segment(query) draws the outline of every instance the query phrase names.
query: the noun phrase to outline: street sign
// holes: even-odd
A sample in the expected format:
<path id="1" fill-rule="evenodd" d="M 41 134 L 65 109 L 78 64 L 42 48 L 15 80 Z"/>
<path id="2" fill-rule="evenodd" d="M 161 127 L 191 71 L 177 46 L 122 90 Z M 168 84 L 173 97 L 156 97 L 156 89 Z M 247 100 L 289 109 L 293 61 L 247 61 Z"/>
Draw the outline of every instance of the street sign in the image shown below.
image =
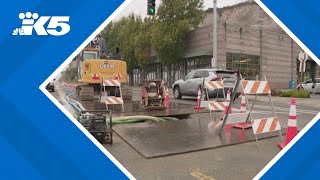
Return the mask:
<path id="1" fill-rule="evenodd" d="M 306 66 L 306 61 L 301 62 L 300 60 L 300 63 L 299 72 L 305 72 Z"/>
<path id="2" fill-rule="evenodd" d="M 299 72 L 305 72 L 306 66 L 306 62 L 308 59 L 308 54 L 302 51 L 301 51 L 298 56 L 298 58 L 300 62 Z"/>
<path id="3" fill-rule="evenodd" d="M 308 58 L 308 55 L 303 51 L 301 51 L 298 56 L 298 58 L 300 62 L 299 72 L 301 72 L 300 79 L 300 86 L 298 87 L 302 87 L 302 83 L 304 80 L 304 74 L 306 67 L 306 62 Z M 300 88 L 300 91 L 302 91 L 302 88 Z"/>
<path id="4" fill-rule="evenodd" d="M 303 51 L 300 51 L 299 56 L 299 61 L 304 61 L 302 60 L 307 61 L 308 57 L 308 54 Z"/>

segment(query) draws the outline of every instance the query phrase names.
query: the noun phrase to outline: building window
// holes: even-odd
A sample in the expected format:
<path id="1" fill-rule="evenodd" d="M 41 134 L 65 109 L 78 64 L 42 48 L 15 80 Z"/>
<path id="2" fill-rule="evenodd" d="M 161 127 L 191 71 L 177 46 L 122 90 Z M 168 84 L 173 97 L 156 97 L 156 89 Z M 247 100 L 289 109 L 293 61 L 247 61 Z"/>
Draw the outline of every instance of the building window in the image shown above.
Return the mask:
<path id="1" fill-rule="evenodd" d="M 260 56 L 246 54 L 234 53 L 229 53 L 229 51 L 226 55 L 226 67 L 228 70 L 232 70 L 241 74 L 243 78 L 251 80 L 254 80 L 259 79 L 260 71 Z"/>
<path id="2" fill-rule="evenodd" d="M 187 73 L 193 70 L 205 68 L 210 68 L 211 66 L 211 57 L 207 56 L 201 56 L 194 58 L 186 59 L 186 73 Z"/>

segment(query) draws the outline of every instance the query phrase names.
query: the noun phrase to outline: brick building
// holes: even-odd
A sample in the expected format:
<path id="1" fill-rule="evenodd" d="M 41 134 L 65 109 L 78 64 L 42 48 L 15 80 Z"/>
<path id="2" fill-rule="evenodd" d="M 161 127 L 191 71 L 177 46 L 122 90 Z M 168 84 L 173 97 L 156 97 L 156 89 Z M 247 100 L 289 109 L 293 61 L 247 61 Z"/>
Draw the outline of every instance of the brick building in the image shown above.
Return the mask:
<path id="1" fill-rule="evenodd" d="M 238 71 L 247 79 L 260 79 L 265 76 L 271 84 L 272 88 L 288 88 L 290 80 L 299 81 L 298 71 L 299 63 L 297 57 L 301 49 L 258 5 L 254 2 L 246 2 L 235 5 L 218 9 L 217 43 L 218 55 L 217 64 L 218 68 Z M 207 68 L 211 66 L 212 50 L 212 37 L 213 23 L 212 9 L 208 9 L 203 22 L 195 29 L 188 34 L 186 41 L 187 52 L 184 59 L 181 64 L 172 65 L 171 67 L 165 67 L 158 63 L 156 59 L 150 64 L 146 70 L 147 78 L 160 78 L 171 84 L 176 80 L 184 76 L 192 70 L 200 68 Z M 320 73 L 319 68 L 313 60 L 308 60 L 306 68 L 305 79 L 313 77 L 311 76 L 319 77 Z M 135 69 L 133 79 L 135 84 L 139 84 L 142 79 L 139 69 Z"/>

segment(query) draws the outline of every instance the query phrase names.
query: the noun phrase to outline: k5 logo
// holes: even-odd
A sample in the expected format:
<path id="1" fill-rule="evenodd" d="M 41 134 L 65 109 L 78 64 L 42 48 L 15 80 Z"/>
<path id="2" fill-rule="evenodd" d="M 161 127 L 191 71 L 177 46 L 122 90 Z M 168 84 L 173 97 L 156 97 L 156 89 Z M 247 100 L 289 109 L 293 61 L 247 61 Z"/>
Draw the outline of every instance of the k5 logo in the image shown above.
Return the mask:
<path id="1" fill-rule="evenodd" d="M 70 30 L 70 26 L 66 23 L 69 22 L 69 16 L 40 16 L 36 13 L 32 13 L 28 12 L 26 13 L 20 13 L 18 17 L 22 20 L 22 24 L 21 28 L 17 28 L 13 30 L 12 35 L 32 35 L 34 29 L 37 35 L 47 35 L 49 34 L 55 36 L 61 36 L 67 34 Z M 43 26 L 48 22 L 49 20 L 49 22 L 46 28 Z"/>

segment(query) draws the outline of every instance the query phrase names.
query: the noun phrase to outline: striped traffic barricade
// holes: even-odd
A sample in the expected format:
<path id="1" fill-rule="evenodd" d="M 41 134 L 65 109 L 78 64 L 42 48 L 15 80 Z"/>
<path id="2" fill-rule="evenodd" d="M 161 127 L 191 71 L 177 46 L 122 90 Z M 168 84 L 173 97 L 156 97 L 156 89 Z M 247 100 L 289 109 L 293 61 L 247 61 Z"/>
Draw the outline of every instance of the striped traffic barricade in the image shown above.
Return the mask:
<path id="1" fill-rule="evenodd" d="M 210 115 L 212 115 L 212 111 L 224 111 L 220 109 L 222 108 L 216 108 L 215 105 L 220 106 L 219 103 L 216 103 L 214 102 L 218 102 L 218 96 L 220 91 L 224 92 L 223 93 L 224 101 L 225 101 L 225 96 L 224 85 L 223 81 L 212 81 L 208 80 L 210 81 L 204 81 L 204 92 L 207 99 L 207 106 L 210 113 Z M 217 90 L 217 95 L 215 99 L 211 99 L 210 101 L 209 92 L 210 91 L 214 91 Z M 221 102 L 220 104 L 224 106 L 225 108 L 226 103 L 224 102 Z"/>
<path id="2" fill-rule="evenodd" d="M 277 131 L 279 131 L 279 135 L 281 138 L 282 140 L 281 127 L 278 117 L 270 117 L 268 118 L 264 118 L 252 120 L 252 126 L 253 132 L 256 138 L 256 141 L 258 141 L 258 139 L 257 135 L 260 134 L 272 132 Z"/>
<path id="3" fill-rule="evenodd" d="M 108 105 L 121 105 L 122 107 L 122 111 L 124 111 L 124 103 L 121 90 L 121 84 L 119 80 L 105 79 L 103 78 L 101 85 L 102 87 L 102 93 L 100 96 L 101 101 L 104 101 L 106 105 L 106 109 L 108 110 Z M 110 96 L 107 91 L 106 88 L 107 87 L 115 87 L 115 92 L 114 96 Z M 119 90 L 119 96 L 116 96 L 116 91 Z"/>
<path id="4" fill-rule="evenodd" d="M 103 86 L 112 86 L 119 87 L 120 89 L 121 83 L 117 80 L 112 80 L 104 79 L 103 82 Z"/>
<path id="5" fill-rule="evenodd" d="M 241 82 L 243 90 L 243 92 L 247 95 L 261 95 L 266 94 L 264 95 L 271 94 L 271 90 L 268 81 L 260 81 L 242 80 Z"/>
<path id="6" fill-rule="evenodd" d="M 250 118 L 252 126 L 253 133 L 255 134 L 257 142 L 258 140 L 257 135 L 260 134 L 267 133 L 275 131 L 279 131 L 279 135 L 282 141 L 282 139 L 281 128 L 280 123 L 275 110 L 271 95 L 271 91 L 270 86 L 268 81 L 260 81 L 246 80 L 242 80 L 241 83 L 243 91 L 243 92 L 246 96 L 249 95 L 255 95 L 254 101 L 253 101 L 251 106 L 252 107 L 248 106 L 249 111 L 249 115 L 246 121 L 246 123 L 248 123 Z M 267 95 L 269 99 L 269 103 L 272 110 L 272 116 L 259 119 L 252 119 L 251 114 L 258 96 L 259 95 Z M 249 101 L 247 97 L 246 100 L 246 104 L 249 105 Z"/>
<path id="7" fill-rule="evenodd" d="M 217 90 L 217 94 L 216 99 L 218 98 L 219 92 L 221 90 L 222 90 L 224 98 L 225 100 L 225 96 L 224 85 L 223 81 L 205 81 L 204 84 L 204 86 L 206 94 L 207 99 L 209 102 L 209 91 L 212 91 Z"/>
<path id="8" fill-rule="evenodd" d="M 271 117 L 269 118 L 265 118 L 257 119 L 253 120 L 252 126 L 253 130 L 253 132 L 256 136 L 256 134 L 260 134 L 269 132 L 278 131 L 281 129 L 280 123 L 278 117 Z"/>
<path id="9" fill-rule="evenodd" d="M 117 104 L 121 104 L 122 106 L 123 103 L 123 99 L 121 97 L 117 97 L 109 96 L 111 97 L 106 97 L 106 100 L 105 101 L 107 105 Z"/>
<path id="10" fill-rule="evenodd" d="M 242 88 L 242 95 L 247 97 L 247 95 L 255 95 L 254 101 L 252 103 L 251 107 L 248 105 L 250 104 L 248 98 L 245 98 L 246 103 L 245 103 L 248 107 L 248 111 L 245 111 L 244 106 L 241 112 L 237 113 L 231 113 L 233 114 L 226 113 L 223 119 L 222 125 L 220 131 L 220 135 L 225 125 L 232 124 L 251 124 L 253 131 L 256 137 L 257 142 L 258 140 L 257 135 L 259 134 L 271 132 L 275 131 L 279 131 L 280 137 L 282 140 L 281 128 L 278 117 L 277 117 L 272 100 L 271 95 L 271 90 L 268 81 L 241 80 L 240 80 L 239 76 L 234 89 L 236 90 L 241 84 Z M 266 95 L 269 97 L 269 101 L 272 111 L 273 115 L 270 117 L 266 117 L 259 119 L 252 119 L 251 114 L 258 96 L 259 95 Z M 231 102 L 229 105 L 228 110 L 232 108 L 233 103 Z M 244 104 L 243 99 L 241 104 Z M 243 131 L 245 126 L 242 127 Z"/>
<path id="11" fill-rule="evenodd" d="M 230 97 L 230 91 L 228 91 L 227 101 L 226 104 L 224 116 L 222 118 L 222 124 L 219 135 L 220 134 L 221 134 L 223 129 L 225 125 L 232 125 L 240 123 L 246 122 L 247 117 L 249 116 L 249 112 L 233 113 L 232 114 L 231 108 L 232 110 L 233 101 L 230 100 L 233 99 L 235 95 L 235 93 L 239 86 L 240 82 L 240 78 L 238 76 L 238 78 L 233 89 L 232 97 Z"/>

